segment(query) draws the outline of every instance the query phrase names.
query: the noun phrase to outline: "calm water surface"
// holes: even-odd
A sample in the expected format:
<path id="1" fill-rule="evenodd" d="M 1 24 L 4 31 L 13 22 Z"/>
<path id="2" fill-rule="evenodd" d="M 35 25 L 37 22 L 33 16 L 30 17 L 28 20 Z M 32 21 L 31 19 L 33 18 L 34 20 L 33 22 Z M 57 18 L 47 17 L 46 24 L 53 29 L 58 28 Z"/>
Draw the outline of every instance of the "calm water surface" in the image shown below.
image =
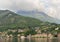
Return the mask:
<path id="1" fill-rule="evenodd" d="M 53 39 L 41 38 L 33 38 L 29 39 L 27 38 L 23 39 L 17 38 L 9 38 L 1 39 L 0 37 L 0 42 L 60 42 L 60 39 L 58 38 Z"/>

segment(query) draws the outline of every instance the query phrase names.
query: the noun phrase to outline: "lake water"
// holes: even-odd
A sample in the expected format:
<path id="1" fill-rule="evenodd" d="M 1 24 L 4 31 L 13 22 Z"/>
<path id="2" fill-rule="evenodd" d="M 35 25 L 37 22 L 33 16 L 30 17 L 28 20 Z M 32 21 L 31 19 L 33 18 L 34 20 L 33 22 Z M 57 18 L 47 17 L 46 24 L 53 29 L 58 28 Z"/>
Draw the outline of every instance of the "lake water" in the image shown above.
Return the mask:
<path id="1" fill-rule="evenodd" d="M 18 38 L 10 38 L 6 39 L 8 38 L 2 39 L 0 37 L 0 42 L 60 42 L 60 39 L 58 38 L 53 39 L 41 38 L 33 38 L 29 39 L 27 38 L 22 39 Z"/>

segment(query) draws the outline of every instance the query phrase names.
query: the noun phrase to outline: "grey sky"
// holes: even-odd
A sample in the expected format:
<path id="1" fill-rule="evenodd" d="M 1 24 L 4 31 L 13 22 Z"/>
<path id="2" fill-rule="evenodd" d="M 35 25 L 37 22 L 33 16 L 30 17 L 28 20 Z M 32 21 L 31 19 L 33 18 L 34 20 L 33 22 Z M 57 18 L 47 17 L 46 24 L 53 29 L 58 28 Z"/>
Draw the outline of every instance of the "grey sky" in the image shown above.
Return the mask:
<path id="1" fill-rule="evenodd" d="M 56 18 L 60 19 L 60 0 L 0 0 L 0 9 L 9 9 L 14 11 L 21 10 L 35 10 L 36 9 L 40 11 L 43 11 L 48 14 L 48 15 L 53 17 Z"/>

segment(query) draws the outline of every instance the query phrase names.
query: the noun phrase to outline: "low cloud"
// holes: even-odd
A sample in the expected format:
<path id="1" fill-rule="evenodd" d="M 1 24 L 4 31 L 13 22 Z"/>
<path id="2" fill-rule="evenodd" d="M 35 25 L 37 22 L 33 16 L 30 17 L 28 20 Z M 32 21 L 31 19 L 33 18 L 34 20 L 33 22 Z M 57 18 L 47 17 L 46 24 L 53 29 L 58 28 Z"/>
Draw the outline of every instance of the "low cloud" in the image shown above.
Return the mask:
<path id="1" fill-rule="evenodd" d="M 50 16 L 60 19 L 60 18 L 59 18 L 60 17 L 60 16 L 60 15 L 59 14 L 60 14 L 60 0 L 0 0 L 0 9 L 9 9 L 14 11 L 21 10 L 36 10 L 36 9 L 40 11 L 44 11 L 46 13 Z M 52 14 L 53 14 L 53 15 L 52 16 Z M 58 17 L 57 16 L 59 15 Z"/>

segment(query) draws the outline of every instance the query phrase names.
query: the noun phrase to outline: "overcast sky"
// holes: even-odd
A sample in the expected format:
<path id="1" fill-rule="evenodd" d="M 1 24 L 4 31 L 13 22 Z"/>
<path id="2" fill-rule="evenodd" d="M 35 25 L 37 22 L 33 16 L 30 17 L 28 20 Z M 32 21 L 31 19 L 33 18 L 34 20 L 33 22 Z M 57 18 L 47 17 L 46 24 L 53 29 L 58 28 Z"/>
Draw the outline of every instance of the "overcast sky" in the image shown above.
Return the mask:
<path id="1" fill-rule="evenodd" d="M 9 9 L 14 11 L 21 10 L 36 10 L 36 9 L 40 11 L 43 11 L 49 15 L 56 18 L 60 19 L 60 0 L 0 0 L 0 9 Z"/>

